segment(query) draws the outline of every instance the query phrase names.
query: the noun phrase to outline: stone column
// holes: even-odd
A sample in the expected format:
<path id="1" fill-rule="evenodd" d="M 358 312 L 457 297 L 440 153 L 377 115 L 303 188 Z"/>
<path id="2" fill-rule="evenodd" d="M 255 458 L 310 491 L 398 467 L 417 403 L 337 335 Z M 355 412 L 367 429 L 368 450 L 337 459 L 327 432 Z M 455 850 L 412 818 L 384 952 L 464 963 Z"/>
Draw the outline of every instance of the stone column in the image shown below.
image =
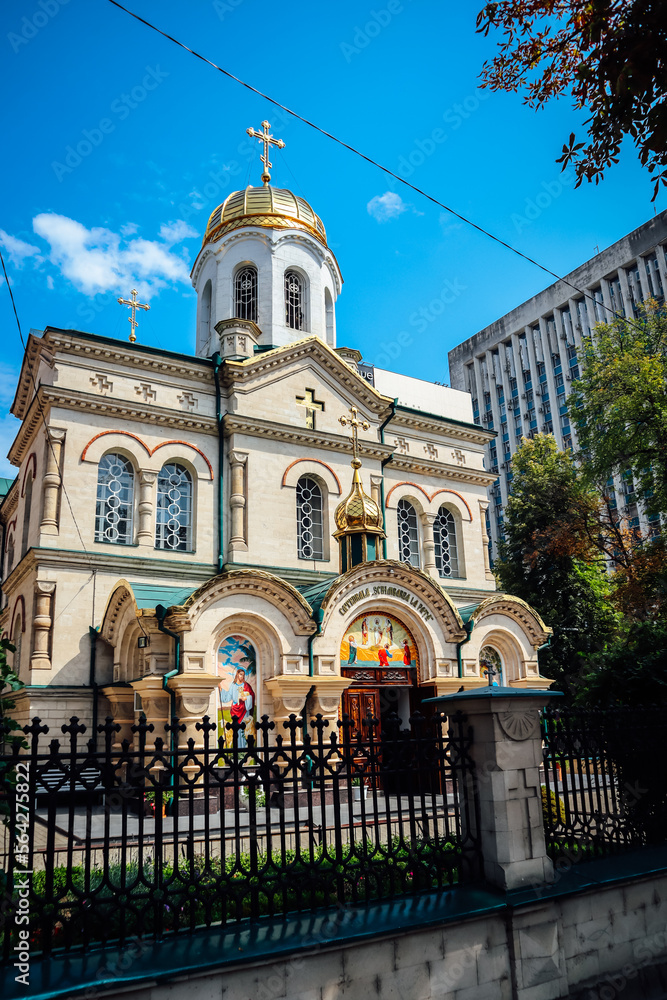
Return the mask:
<path id="1" fill-rule="evenodd" d="M 45 471 L 43 481 L 43 512 L 40 527 L 40 531 L 46 534 L 55 535 L 59 534 L 59 502 L 61 483 L 61 460 L 66 431 L 54 428 L 48 428 L 47 435 Z"/>
<path id="2" fill-rule="evenodd" d="M 154 511 L 153 490 L 157 476 L 156 472 L 140 470 L 139 479 L 139 501 L 138 505 L 139 523 L 137 537 L 139 545 L 154 547 L 155 541 Z"/>
<path id="3" fill-rule="evenodd" d="M 283 725 L 289 718 L 291 714 L 301 716 L 308 694 L 315 685 L 318 678 L 300 674 L 302 675 L 280 675 L 269 679 L 264 682 L 265 686 L 273 700 L 273 707 L 272 718 L 275 724 L 273 739 L 277 735 L 281 735 L 286 743 L 290 742 L 290 733 Z M 300 734 L 296 742 L 301 743 Z"/>
<path id="4" fill-rule="evenodd" d="M 230 497 L 231 519 L 231 527 L 230 548 L 232 556 L 238 550 L 247 551 L 247 542 L 245 528 L 246 484 L 245 470 L 248 454 L 234 450 L 230 452 L 229 457 L 231 468 L 231 493 Z"/>
<path id="5" fill-rule="evenodd" d="M 215 722 L 210 709 L 211 695 L 219 683 L 219 678 L 205 672 L 179 673 L 168 681 L 168 686 L 176 693 L 176 714 L 180 724 L 185 726 L 185 731 L 179 734 L 179 746 L 186 747 L 189 738 L 194 740 L 196 748 L 202 748 L 204 744 L 204 736 L 202 731 L 196 729 L 196 724 L 202 722 L 204 715 L 211 715 L 211 722 Z M 216 742 L 217 736 L 214 731 L 209 740 L 213 746 Z"/>
<path id="6" fill-rule="evenodd" d="M 312 679 L 315 681 L 314 703 L 309 713 L 313 717 L 319 713 L 329 721 L 329 732 L 337 732 L 338 713 L 341 699 L 344 692 L 353 682 L 351 678 L 344 678 L 339 676 L 327 677 L 318 676 Z"/>
<path id="7" fill-rule="evenodd" d="M 147 723 L 154 725 L 154 731 L 146 735 L 146 747 L 152 747 L 156 738 L 161 736 L 166 750 L 169 745 L 169 738 L 165 730 L 165 725 L 169 720 L 169 695 L 163 688 L 162 675 L 148 675 L 131 682 L 132 689 L 140 695 L 142 707 L 135 712 L 135 722 L 139 721 L 141 713 L 145 715 Z M 138 736 L 134 733 L 135 747 L 138 746 Z"/>
<path id="8" fill-rule="evenodd" d="M 439 709 L 450 715 L 462 711 L 474 731 L 470 754 L 475 764 L 479 811 L 479 836 L 484 878 L 505 891 L 550 881 L 553 877 L 553 864 L 546 854 L 539 769 L 542 762 L 541 735 L 538 712 L 556 692 L 487 687 L 444 697 L 436 702 Z"/>
<path id="9" fill-rule="evenodd" d="M 423 568 L 426 573 L 438 581 L 439 577 L 436 565 L 435 554 L 435 546 L 433 528 L 437 514 L 428 512 L 423 514 L 421 518 L 422 528 L 422 540 Z"/>
<path id="10" fill-rule="evenodd" d="M 482 538 L 485 576 L 486 580 L 494 580 L 494 576 L 490 566 L 489 549 L 489 539 L 486 526 L 486 515 L 489 505 L 488 501 L 481 501 L 480 499 L 479 504 Z"/>
<path id="11" fill-rule="evenodd" d="M 35 596 L 33 624 L 33 651 L 31 655 L 31 669 L 51 669 L 50 646 L 52 619 L 51 614 L 52 600 L 56 585 L 54 582 L 36 580 L 34 592 Z"/>
<path id="12" fill-rule="evenodd" d="M 381 510 L 384 518 L 384 511 L 382 510 L 381 495 L 381 488 L 383 480 L 383 477 L 379 475 L 375 475 L 371 474 L 370 479 L 371 497 L 377 504 Z"/>
<path id="13" fill-rule="evenodd" d="M 114 750 L 119 750 L 122 741 L 127 739 L 131 745 L 134 738 L 130 728 L 135 724 L 134 705 L 134 689 L 129 685 L 109 685 L 100 689 L 100 693 L 105 696 L 109 703 L 109 713 L 115 722 L 122 727 L 113 739 L 112 746 Z M 104 746 L 101 739 L 100 746 Z"/>

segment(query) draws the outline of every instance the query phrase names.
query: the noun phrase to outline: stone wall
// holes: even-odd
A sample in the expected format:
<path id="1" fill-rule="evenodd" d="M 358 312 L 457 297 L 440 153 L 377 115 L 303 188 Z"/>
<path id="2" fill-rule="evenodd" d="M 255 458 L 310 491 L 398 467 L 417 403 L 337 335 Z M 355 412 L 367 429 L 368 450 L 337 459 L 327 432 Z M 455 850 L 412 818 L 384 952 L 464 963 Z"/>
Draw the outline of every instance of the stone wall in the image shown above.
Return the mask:
<path id="1" fill-rule="evenodd" d="M 536 890 L 533 901 L 478 917 L 348 945 L 331 946 L 323 935 L 323 944 L 278 960 L 250 961 L 240 966 L 154 983 L 140 989 L 110 993 L 126 1000 L 309 1000 L 543 1000 L 594 1000 L 664 997 L 652 984 L 661 980 L 661 964 L 667 960 L 667 875 L 556 898 L 540 899 Z"/>

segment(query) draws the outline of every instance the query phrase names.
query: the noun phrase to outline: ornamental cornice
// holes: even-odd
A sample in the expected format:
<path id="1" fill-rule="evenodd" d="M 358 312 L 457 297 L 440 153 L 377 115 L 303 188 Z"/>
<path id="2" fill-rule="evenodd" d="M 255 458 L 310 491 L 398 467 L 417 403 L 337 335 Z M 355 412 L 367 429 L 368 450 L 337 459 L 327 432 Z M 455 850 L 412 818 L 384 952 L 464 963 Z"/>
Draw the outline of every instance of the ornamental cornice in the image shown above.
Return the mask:
<path id="1" fill-rule="evenodd" d="M 19 494 L 18 482 L 14 481 L 8 492 L 3 500 L 1 508 L 0 519 L 1 523 L 7 525 L 16 511 L 18 506 Z"/>
<path id="2" fill-rule="evenodd" d="M 308 448 L 319 448 L 336 452 L 344 455 L 348 453 L 350 448 L 349 438 L 340 435 L 309 430 L 304 427 L 292 427 L 263 419 L 228 413 L 225 417 L 225 435 L 229 436 L 236 433 L 240 433 L 255 437 L 282 441 Z M 361 440 L 359 444 L 359 452 L 362 457 L 377 460 L 381 460 L 391 455 L 392 451 L 391 447 L 377 443 Z"/>
<path id="3" fill-rule="evenodd" d="M 401 585 L 418 597 L 429 610 L 433 611 L 440 621 L 448 626 L 448 639 L 452 642 L 460 642 L 467 636 L 462 620 L 456 607 L 449 596 L 434 579 L 421 570 L 395 560 L 383 560 L 372 563 L 365 563 L 355 567 L 334 581 L 325 596 L 321 606 L 323 614 L 321 631 L 324 632 L 336 608 L 341 606 L 349 595 L 361 588 L 379 584 Z M 379 595 L 376 600 L 381 601 L 383 596 Z"/>
<path id="4" fill-rule="evenodd" d="M 41 567 L 78 569 L 90 573 L 93 569 L 118 574 L 119 580 L 132 576 L 150 583 L 176 580 L 183 587 L 192 586 L 193 590 L 214 576 L 216 571 L 212 563 L 200 563 L 176 562 L 173 552 L 168 559 L 163 560 L 147 556 L 118 554 L 112 550 L 126 546 L 101 545 L 104 551 L 92 550 L 69 550 L 58 548 L 31 548 L 6 580 L 3 588 L 7 593 L 15 588 L 37 565 Z"/>
<path id="5" fill-rule="evenodd" d="M 41 422 L 40 402 L 46 419 L 51 407 L 87 412 L 142 422 L 154 427 L 163 427 L 185 431 L 196 431 L 212 434 L 217 434 L 216 418 L 182 411 L 174 410 L 152 404 L 148 406 L 108 396 L 95 395 L 81 391 L 60 388 L 56 386 L 41 386 L 38 394 L 33 400 L 27 415 L 9 452 L 9 461 L 20 467 L 36 429 Z"/>
<path id="6" fill-rule="evenodd" d="M 39 338 L 30 333 L 14 399 L 10 411 L 19 419 L 23 419 L 28 409 L 35 390 L 33 375 L 38 369 L 38 359 L 40 355 L 47 365 L 52 366 L 53 362 L 53 357 L 44 338 Z"/>
<path id="7" fill-rule="evenodd" d="M 327 345 L 318 337 L 310 336 L 297 342 L 262 353 L 245 361 L 226 361 L 222 370 L 222 383 L 229 388 L 234 384 L 249 382 L 288 364 L 300 361 L 307 357 L 315 356 L 322 367 L 339 385 L 343 386 L 367 408 L 379 416 L 388 412 L 392 400 L 380 393 L 348 365 Z"/>
<path id="8" fill-rule="evenodd" d="M 473 424 L 460 424 L 449 420 L 445 417 L 436 418 L 426 414 L 422 415 L 416 412 L 406 412 L 398 408 L 391 421 L 391 428 L 395 425 L 431 433 L 446 433 L 458 439 L 463 440 L 469 443 L 484 446 L 496 437 L 495 432 L 486 430 Z"/>
<path id="9" fill-rule="evenodd" d="M 200 358 L 188 357 L 188 369 L 184 368 L 183 362 L 161 356 L 155 356 L 126 349 L 122 342 L 112 344 L 100 343 L 77 337 L 76 333 L 46 328 L 44 339 L 52 349 L 74 354 L 89 359 L 102 360 L 118 365 L 153 373 L 160 373 L 171 376 L 179 381 L 189 380 L 197 383 L 212 382 L 212 363 Z"/>
<path id="10" fill-rule="evenodd" d="M 183 607 L 193 625 L 208 606 L 230 594 L 243 593 L 265 599 L 284 614 L 297 635 L 309 635 L 314 633 L 318 627 L 312 619 L 312 608 L 299 591 L 285 580 L 265 571 L 231 570 L 215 577 L 204 584 L 188 598 Z"/>
<path id="11" fill-rule="evenodd" d="M 505 615 L 520 625 L 534 647 L 541 645 L 553 634 L 553 629 L 545 624 L 539 615 L 533 608 L 520 598 L 505 594 L 495 594 L 483 600 L 471 617 L 476 626 L 486 618 L 496 614 Z"/>
<path id="12" fill-rule="evenodd" d="M 492 484 L 497 479 L 497 475 L 480 469 L 467 469 L 460 467 L 399 454 L 394 451 L 391 459 L 384 468 L 400 471 L 419 473 L 424 475 L 448 479 L 470 484 L 480 485 L 486 487 Z"/>

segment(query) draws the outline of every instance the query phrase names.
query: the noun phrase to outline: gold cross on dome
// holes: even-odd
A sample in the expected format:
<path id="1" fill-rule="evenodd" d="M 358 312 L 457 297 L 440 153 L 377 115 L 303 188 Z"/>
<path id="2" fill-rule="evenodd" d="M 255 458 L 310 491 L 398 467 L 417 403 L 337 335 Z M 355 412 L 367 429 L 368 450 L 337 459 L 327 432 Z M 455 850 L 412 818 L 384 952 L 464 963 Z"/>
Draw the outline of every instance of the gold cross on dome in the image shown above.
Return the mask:
<path id="1" fill-rule="evenodd" d="M 137 289 L 131 289 L 131 300 L 120 298 L 117 299 L 118 303 L 129 306 L 131 310 L 131 314 L 128 318 L 131 325 L 131 332 L 129 336 L 129 341 L 133 344 L 136 340 L 135 329 L 138 325 L 136 318 L 136 310 L 141 309 L 147 311 L 150 309 L 150 305 L 137 302 Z"/>
<path id="2" fill-rule="evenodd" d="M 248 135 L 259 139 L 263 144 L 264 150 L 260 157 L 264 165 L 264 171 L 262 175 L 262 180 L 265 185 L 268 185 L 271 179 L 269 169 L 273 166 L 269 159 L 270 145 L 275 145 L 281 149 L 285 147 L 285 142 L 270 135 L 270 124 L 266 120 L 261 123 L 263 132 L 258 131 L 251 127 L 246 130 Z"/>
<path id="3" fill-rule="evenodd" d="M 343 427 L 350 426 L 353 448 L 353 463 L 357 461 L 358 443 L 358 429 L 361 427 L 365 432 L 371 427 L 368 421 L 358 418 L 358 411 L 355 406 L 351 406 L 349 411 L 351 416 L 343 415 L 338 419 Z"/>
<path id="4" fill-rule="evenodd" d="M 304 397 L 297 397 L 297 404 L 304 406 L 306 409 L 306 427 L 315 430 L 315 412 L 324 410 L 324 403 L 316 400 L 314 390 L 306 388 Z"/>

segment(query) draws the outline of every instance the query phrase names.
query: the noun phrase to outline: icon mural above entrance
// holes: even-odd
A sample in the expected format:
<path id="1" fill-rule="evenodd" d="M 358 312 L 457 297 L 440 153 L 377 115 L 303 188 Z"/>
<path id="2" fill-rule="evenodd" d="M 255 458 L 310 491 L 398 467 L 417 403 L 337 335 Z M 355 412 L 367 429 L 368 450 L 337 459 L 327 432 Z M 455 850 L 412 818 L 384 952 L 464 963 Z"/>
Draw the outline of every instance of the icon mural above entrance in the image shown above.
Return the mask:
<path id="1" fill-rule="evenodd" d="M 358 617 L 347 630 L 342 640 L 340 657 L 342 668 L 358 665 L 371 668 L 397 666 L 404 668 L 416 668 L 418 654 L 412 635 L 403 624 L 393 616 L 378 612 L 365 614 Z"/>
<path id="2" fill-rule="evenodd" d="M 256 696 L 257 659 L 255 649 L 250 640 L 241 635 L 230 635 L 223 640 L 218 649 L 216 671 L 220 679 L 217 690 L 217 708 L 218 736 L 223 738 L 225 746 L 231 746 L 233 741 L 232 732 L 225 727 L 233 720 L 245 724 L 245 729 L 238 734 L 238 747 L 245 747 L 249 736 L 255 736 L 257 711 Z"/>

